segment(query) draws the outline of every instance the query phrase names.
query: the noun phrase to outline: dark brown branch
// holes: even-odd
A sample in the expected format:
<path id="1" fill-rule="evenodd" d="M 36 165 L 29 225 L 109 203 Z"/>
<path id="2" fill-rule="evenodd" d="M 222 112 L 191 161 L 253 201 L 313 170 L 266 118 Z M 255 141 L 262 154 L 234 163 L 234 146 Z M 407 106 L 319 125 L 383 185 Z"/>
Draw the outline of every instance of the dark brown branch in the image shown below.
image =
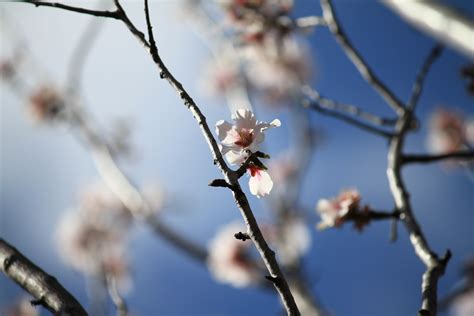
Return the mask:
<path id="1" fill-rule="evenodd" d="M 359 71 L 362 76 L 384 99 L 393 109 L 397 114 L 401 115 L 403 112 L 404 104 L 374 73 L 367 63 L 349 40 L 341 26 L 333 9 L 332 0 L 320 0 L 323 13 L 323 15 L 330 30 L 346 54 Z"/>
<path id="2" fill-rule="evenodd" d="M 287 282 L 283 274 L 275 257 L 275 253 L 269 247 L 262 234 L 248 202 L 246 195 L 242 190 L 234 172 L 230 170 L 225 162 L 214 137 L 212 134 L 204 116 L 194 101 L 183 87 L 181 83 L 175 78 L 167 68 L 159 55 L 153 34 L 148 5 L 148 1 L 145 0 L 145 13 L 150 47 L 149 51 L 160 72 L 160 77 L 166 80 L 176 91 L 183 101 L 185 106 L 189 109 L 198 123 L 204 136 L 207 141 L 214 159 L 214 163 L 217 165 L 224 176 L 226 181 L 232 186 L 232 191 L 237 205 L 246 223 L 251 238 L 260 254 L 273 280 L 274 285 L 282 300 L 288 315 L 300 315 L 299 311 Z"/>
<path id="3" fill-rule="evenodd" d="M 21 2 L 29 3 L 33 4 L 38 7 L 38 6 L 42 6 L 58 8 L 83 14 L 90 15 L 98 17 L 104 17 L 116 19 L 121 19 L 120 15 L 118 11 L 106 11 L 94 10 L 83 8 L 66 5 L 61 3 L 53 2 L 49 2 L 34 0 L 21 0 Z"/>
<path id="4" fill-rule="evenodd" d="M 36 305 L 41 305 L 56 315 L 75 316 L 87 315 L 86 311 L 74 297 L 52 276 L 45 272 L 4 240 L 0 238 L 0 270 L 8 277 L 19 285 L 25 290 L 32 295 L 35 299 L 32 303 Z"/>
<path id="5" fill-rule="evenodd" d="M 413 111 L 417 104 L 423 88 L 423 84 L 426 77 L 431 67 L 437 59 L 441 54 L 444 46 L 437 44 L 431 50 L 415 79 L 415 83 L 413 85 L 412 92 L 409 102 L 408 100 L 407 108 Z"/>
<path id="6" fill-rule="evenodd" d="M 402 156 L 402 164 L 419 163 L 430 163 L 437 162 L 450 159 L 454 159 L 464 161 L 474 160 L 474 150 L 466 150 L 464 151 L 460 151 L 443 154 L 434 155 L 424 154 L 406 154 Z"/>

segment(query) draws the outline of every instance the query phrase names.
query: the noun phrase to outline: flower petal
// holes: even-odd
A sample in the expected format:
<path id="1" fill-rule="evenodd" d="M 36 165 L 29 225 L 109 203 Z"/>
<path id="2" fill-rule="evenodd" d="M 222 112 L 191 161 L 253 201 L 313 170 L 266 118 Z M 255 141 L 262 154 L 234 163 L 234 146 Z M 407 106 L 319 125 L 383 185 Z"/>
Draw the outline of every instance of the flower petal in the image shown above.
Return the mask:
<path id="1" fill-rule="evenodd" d="M 244 162 L 248 156 L 248 154 L 243 151 L 239 151 L 229 150 L 229 151 L 225 153 L 225 157 L 231 165 L 238 164 L 240 164 Z"/>
<path id="2" fill-rule="evenodd" d="M 256 125 L 257 125 L 257 121 L 252 111 L 248 109 L 238 109 L 232 117 L 238 130 L 243 129 L 255 129 Z"/>
<path id="3" fill-rule="evenodd" d="M 224 120 L 219 120 L 216 124 L 216 134 L 217 134 L 220 141 L 224 140 L 227 135 L 232 128 L 232 124 L 231 124 Z"/>
<path id="4" fill-rule="evenodd" d="M 258 170 L 255 174 L 254 176 L 250 177 L 249 184 L 249 186 L 251 193 L 259 198 L 269 194 L 273 187 L 273 182 L 271 179 L 270 175 L 264 170 Z"/>

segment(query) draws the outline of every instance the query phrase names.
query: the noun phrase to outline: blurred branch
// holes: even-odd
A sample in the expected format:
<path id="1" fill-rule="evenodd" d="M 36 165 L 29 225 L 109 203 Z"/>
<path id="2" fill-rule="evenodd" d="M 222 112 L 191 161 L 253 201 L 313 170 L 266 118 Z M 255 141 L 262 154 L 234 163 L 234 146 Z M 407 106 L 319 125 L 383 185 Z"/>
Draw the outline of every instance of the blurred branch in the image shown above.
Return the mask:
<path id="1" fill-rule="evenodd" d="M 339 103 L 321 96 L 317 91 L 308 86 L 303 86 L 303 93 L 309 97 L 310 101 L 306 100 L 302 101 L 304 107 L 307 107 L 320 113 L 339 119 L 356 127 L 374 134 L 388 138 L 392 137 L 393 133 L 371 125 L 371 124 L 382 125 L 389 125 L 393 123 L 392 120 L 381 118 L 370 113 L 363 111 L 355 106 L 346 104 Z M 361 118 L 371 123 L 370 124 L 361 120 Z"/>
<path id="2" fill-rule="evenodd" d="M 444 154 L 435 155 L 423 154 L 407 154 L 403 155 L 402 160 L 402 164 L 419 163 L 427 163 L 438 162 L 444 160 L 451 159 L 464 160 L 468 161 L 474 159 L 474 150 L 468 150 L 464 151 L 453 152 Z"/>
<path id="3" fill-rule="evenodd" d="M 472 44 L 474 36 L 474 21 L 470 18 L 462 13 L 438 1 L 432 0 L 405 1 L 389 0 L 384 0 L 383 3 L 397 14 L 403 19 L 417 28 L 435 38 L 436 40 L 452 46 L 469 57 L 474 59 L 474 45 Z"/>
<path id="4" fill-rule="evenodd" d="M 241 188 L 237 178 L 233 177 L 233 172 L 228 167 L 225 162 L 217 144 L 206 122 L 206 119 L 194 101 L 189 95 L 182 85 L 171 73 L 161 59 L 154 39 L 147 0 L 144 0 L 145 6 L 145 14 L 148 32 L 150 55 L 159 69 L 161 78 L 165 79 L 176 91 L 183 101 L 185 106 L 190 110 L 201 129 L 203 135 L 207 141 L 216 164 L 224 176 L 226 181 L 233 187 L 231 189 L 237 205 L 240 210 L 248 229 L 248 233 L 260 254 L 270 275 L 272 281 L 282 300 L 288 315 L 300 315 L 299 311 L 287 282 L 283 274 L 275 257 L 275 253 L 271 250 L 263 236 L 257 223 L 245 194 Z"/>
<path id="5" fill-rule="evenodd" d="M 407 108 L 413 111 L 418 103 L 419 98 L 422 92 L 424 81 L 430 69 L 434 63 L 441 54 L 444 46 L 437 44 L 431 50 L 420 70 L 417 76 L 413 85 L 412 92 L 411 96 L 407 104 Z"/>
<path id="6" fill-rule="evenodd" d="M 29 293 L 36 299 L 32 304 L 37 305 L 41 305 L 56 315 L 75 316 L 87 315 L 86 311 L 80 304 L 55 278 L 44 271 L 27 258 L 11 245 L 4 240 L 0 238 L 0 270 L 8 277 L 19 285 Z"/>
<path id="7" fill-rule="evenodd" d="M 404 104 L 375 74 L 350 41 L 342 28 L 340 23 L 334 11 L 332 0 L 320 0 L 324 18 L 329 29 L 336 39 L 348 57 L 356 67 L 364 79 L 379 93 L 398 115 L 404 114 L 403 113 Z"/>
<path id="8" fill-rule="evenodd" d="M 412 95 L 410 99 L 412 106 L 404 108 L 403 113 L 399 116 L 396 126 L 396 134 L 391 140 L 388 153 L 388 165 L 387 172 L 390 188 L 397 208 L 401 213 L 401 218 L 405 226 L 409 233 L 411 242 L 417 255 L 427 268 L 422 279 L 422 306 L 419 312 L 419 316 L 435 316 L 437 313 L 437 290 L 438 280 L 444 273 L 447 264 L 451 256 L 449 249 L 443 258 L 439 258 L 437 254 L 431 249 L 413 212 L 408 191 L 404 182 L 401 171 L 404 160 L 402 153 L 406 136 L 410 130 L 410 126 L 413 118 L 413 111 L 417 100 L 421 91 L 421 87 L 425 75 L 429 67 L 432 63 L 433 54 L 430 54 L 422 67 L 421 74 L 415 81 Z"/>
<path id="9" fill-rule="evenodd" d="M 106 278 L 106 284 L 109 295 L 117 310 L 117 316 L 127 316 L 128 314 L 128 307 L 125 301 L 122 296 L 121 296 L 117 287 L 117 283 L 115 278 L 111 275 L 107 275 Z"/>

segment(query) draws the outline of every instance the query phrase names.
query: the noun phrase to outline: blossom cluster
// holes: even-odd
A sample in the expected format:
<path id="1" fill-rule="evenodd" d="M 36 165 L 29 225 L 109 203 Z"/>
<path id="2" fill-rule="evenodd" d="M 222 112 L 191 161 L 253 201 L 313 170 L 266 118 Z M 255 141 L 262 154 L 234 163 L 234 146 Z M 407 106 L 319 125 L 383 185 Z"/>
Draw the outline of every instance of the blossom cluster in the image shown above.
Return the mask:
<path id="1" fill-rule="evenodd" d="M 126 251 L 127 233 L 130 227 L 132 218 L 121 202 L 108 190 L 104 186 L 94 185 L 86 190 L 83 194 L 79 204 L 76 209 L 66 213 L 59 223 L 57 231 L 57 238 L 60 254 L 66 263 L 82 273 L 90 277 L 100 277 L 104 275 L 111 275 L 118 281 L 122 288 L 127 288 L 129 284 L 128 271 L 128 265 L 126 257 Z"/>
<path id="2" fill-rule="evenodd" d="M 318 229 L 323 229 L 342 226 L 345 221 L 349 219 L 353 220 L 356 228 L 362 230 L 366 224 L 367 225 L 370 220 L 366 215 L 369 210 L 368 206 L 361 207 L 360 202 L 361 198 L 359 192 L 353 188 L 349 190 L 344 190 L 336 197 L 329 199 L 320 199 L 317 204 L 316 209 L 317 212 L 321 218 L 321 221 L 317 224 Z"/>

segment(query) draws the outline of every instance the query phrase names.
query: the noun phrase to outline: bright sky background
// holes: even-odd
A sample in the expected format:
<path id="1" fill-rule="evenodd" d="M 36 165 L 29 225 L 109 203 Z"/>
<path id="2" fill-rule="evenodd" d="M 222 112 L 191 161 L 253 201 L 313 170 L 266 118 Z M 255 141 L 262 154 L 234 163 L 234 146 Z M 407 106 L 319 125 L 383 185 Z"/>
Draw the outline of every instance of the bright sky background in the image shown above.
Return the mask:
<path id="1" fill-rule="evenodd" d="M 207 146 L 194 120 L 169 86 L 160 79 L 149 57 L 123 25 L 116 21 L 107 21 L 92 51 L 84 71 L 83 88 L 89 109 L 105 128 L 110 128 L 116 118 L 126 117 L 132 124 L 137 158 L 123 165 L 136 184 L 160 182 L 173 197 L 171 207 L 164 216 L 167 222 L 204 244 L 211 238 L 219 226 L 240 217 L 228 191 L 208 187 L 207 183 L 218 175 Z M 14 244 L 45 270 L 52 273 L 83 302 L 87 300 L 82 277 L 63 264 L 56 251 L 54 230 L 62 212 L 77 203 L 77 194 L 81 187 L 97 180 L 96 171 L 87 152 L 64 127 L 36 126 L 27 118 L 24 104 L 4 85 L 0 85 L 0 151 L 0 236 Z M 312 228 L 319 218 L 310 213 L 313 247 L 306 260 L 308 276 L 323 304 L 336 315 L 353 316 L 387 315 L 392 316 L 415 314 L 419 306 L 421 273 L 425 270 L 414 254 L 404 229 L 400 226 L 398 242 L 388 243 L 389 223 L 374 223 L 360 235 L 348 225 L 342 229 L 319 232 Z M 133 234 L 130 251 L 133 264 L 134 290 L 125 298 L 136 315 L 275 315 L 280 313 L 276 293 L 252 289 L 239 290 L 213 282 L 206 268 L 177 252 L 143 227 Z M 335 195 L 343 188 L 358 187 L 365 203 L 390 211 L 393 205 L 385 173 L 387 144 L 382 140 L 333 119 L 311 113 L 311 117 L 324 132 L 325 140 L 317 150 L 303 190 L 303 202 L 311 211 L 318 199 Z M 404 176 L 412 195 L 414 210 L 433 248 L 440 254 L 449 246 L 454 255 L 447 271 L 439 284 L 441 297 L 457 282 L 462 262 L 474 254 L 474 186 L 465 173 L 458 170 L 447 171 L 438 164 L 405 168 Z M 346 1 L 335 2 L 337 12 L 349 36 L 376 72 L 403 100 L 408 98 L 415 75 L 434 42 L 404 23 L 381 4 L 370 1 Z M 174 1 L 154 1 L 151 8 L 158 45 L 163 58 L 171 70 L 200 105 L 210 124 L 220 119 L 230 119 L 227 108 L 200 91 L 199 80 L 208 57 L 206 47 L 184 21 Z M 38 62 L 58 84 L 62 84 L 72 50 L 90 18 L 65 11 L 13 3 L 2 3 L 0 7 L 17 26 L 16 30 L 25 36 Z M 381 115 L 391 115 L 391 111 L 363 80 L 325 28 L 309 35 L 318 74 L 313 84 L 324 94 L 340 101 L 353 103 Z M 419 106 L 419 118 L 425 122 L 436 105 L 444 105 L 474 116 L 474 99 L 467 94 L 458 70 L 470 60 L 448 48 L 430 72 Z M 287 117 L 284 111 L 260 110 L 261 119 L 281 118 L 284 127 L 268 133 L 268 151 L 275 157 L 287 144 Z M 23 293 L 20 288 L 0 275 L 0 307 Z M 414 152 L 425 152 L 426 123 L 416 135 L 410 136 L 407 147 Z M 294 16 L 320 14 L 317 1 L 299 1 Z M 141 1 L 131 1 L 125 6 L 132 19 L 143 28 L 143 10 Z M 267 217 L 264 203 L 252 197 L 250 201 L 258 218 Z M 11 39 L 1 32 L 0 56 L 7 50 Z M 474 16 L 474 8 L 466 1 L 451 1 Z"/>

